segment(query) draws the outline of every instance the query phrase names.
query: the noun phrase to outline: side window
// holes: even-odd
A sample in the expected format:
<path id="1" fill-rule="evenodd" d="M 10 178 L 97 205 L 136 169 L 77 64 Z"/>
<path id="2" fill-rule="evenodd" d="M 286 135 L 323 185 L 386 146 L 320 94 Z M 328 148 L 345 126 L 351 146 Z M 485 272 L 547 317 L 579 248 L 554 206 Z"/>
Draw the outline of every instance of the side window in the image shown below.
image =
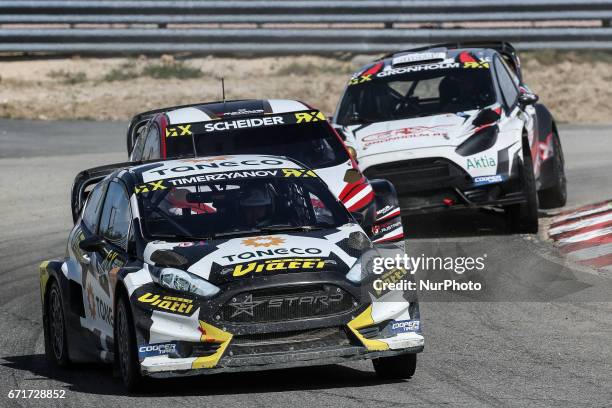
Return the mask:
<path id="1" fill-rule="evenodd" d="M 142 155 L 145 141 L 146 140 L 146 136 L 144 133 L 145 127 L 142 127 L 139 132 L 132 152 L 130 160 L 133 161 L 139 161 L 142 159 Z"/>
<path id="2" fill-rule="evenodd" d="M 518 96 L 518 92 L 517 85 L 514 79 L 509 74 L 507 69 L 498 56 L 495 59 L 495 66 L 502 95 L 505 105 L 509 108 L 514 106 Z"/>
<path id="3" fill-rule="evenodd" d="M 101 216 L 99 234 L 114 245 L 127 250 L 128 237 L 131 221 L 131 215 L 128 196 L 125 190 L 119 182 L 113 181 L 109 185 Z"/>
<path id="4" fill-rule="evenodd" d="M 160 157 L 160 143 L 159 132 L 157 126 L 153 124 L 149 129 L 147 133 L 142 156 L 142 160 L 156 159 Z"/>
<path id="5" fill-rule="evenodd" d="M 96 233 L 100 211 L 103 200 L 105 187 L 107 183 L 103 181 L 97 184 L 90 193 L 83 211 L 83 215 L 82 220 L 87 229 L 92 233 Z"/>

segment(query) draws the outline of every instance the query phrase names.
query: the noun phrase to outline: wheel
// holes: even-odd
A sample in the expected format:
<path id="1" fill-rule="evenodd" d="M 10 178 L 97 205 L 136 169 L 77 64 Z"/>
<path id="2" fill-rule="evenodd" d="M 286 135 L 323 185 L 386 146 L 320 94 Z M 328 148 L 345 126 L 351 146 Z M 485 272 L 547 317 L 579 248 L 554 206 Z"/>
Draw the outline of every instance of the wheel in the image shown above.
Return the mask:
<path id="1" fill-rule="evenodd" d="M 412 377 L 414 374 L 416 369 L 417 357 L 416 353 L 412 353 L 408 354 L 404 354 L 388 357 L 383 357 L 372 360 L 373 366 L 378 376 L 385 379 L 406 379 Z"/>
<path id="2" fill-rule="evenodd" d="M 553 208 L 565 206 L 567 198 L 566 183 L 566 178 L 564 170 L 564 160 L 563 153 L 559 138 L 556 132 L 553 135 L 553 149 L 554 153 L 553 158 L 553 173 L 556 181 L 554 185 L 546 189 L 540 191 L 538 195 L 541 208 Z"/>
<path id="3" fill-rule="evenodd" d="M 121 377 L 124 384 L 129 391 L 134 391 L 138 389 L 142 382 L 142 376 L 140 370 L 140 364 L 138 358 L 135 331 L 131 310 L 127 296 L 121 295 L 118 300 L 115 322 L 115 335 L 116 343 L 117 361 Z"/>
<path id="4" fill-rule="evenodd" d="M 46 305 L 47 325 L 45 344 L 45 354 L 50 361 L 61 367 L 65 367 L 70 364 L 66 326 L 61 293 L 58 284 L 54 280 L 49 289 Z"/>
<path id="5" fill-rule="evenodd" d="M 519 173 L 521 184 L 525 197 L 526 201 L 522 203 L 513 205 L 506 207 L 507 222 L 511 231 L 523 233 L 537 233 L 538 229 L 538 197 L 532 159 L 528 143 L 524 140 L 523 147 L 523 161 Z"/>

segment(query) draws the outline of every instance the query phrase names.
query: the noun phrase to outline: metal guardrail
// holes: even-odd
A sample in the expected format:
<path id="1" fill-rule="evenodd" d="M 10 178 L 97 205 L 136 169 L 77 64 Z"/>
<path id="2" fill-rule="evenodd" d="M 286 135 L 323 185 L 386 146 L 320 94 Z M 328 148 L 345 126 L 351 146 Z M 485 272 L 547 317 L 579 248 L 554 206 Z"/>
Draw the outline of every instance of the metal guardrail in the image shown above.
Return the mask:
<path id="1" fill-rule="evenodd" d="M 0 0 L 0 52 L 31 52 L 92 54 L 189 52 L 196 53 L 283 53 L 380 52 L 438 42 L 501 39 L 514 42 L 520 48 L 567 48 L 612 49 L 612 0 L 507 0 L 500 2 L 485 0 L 425 0 L 382 1 L 378 0 L 244 1 L 172 1 L 66 0 L 12 1 Z M 555 27 L 509 26 L 513 21 L 540 26 L 554 22 Z M 489 27 L 481 28 L 483 23 L 488 23 Z"/>

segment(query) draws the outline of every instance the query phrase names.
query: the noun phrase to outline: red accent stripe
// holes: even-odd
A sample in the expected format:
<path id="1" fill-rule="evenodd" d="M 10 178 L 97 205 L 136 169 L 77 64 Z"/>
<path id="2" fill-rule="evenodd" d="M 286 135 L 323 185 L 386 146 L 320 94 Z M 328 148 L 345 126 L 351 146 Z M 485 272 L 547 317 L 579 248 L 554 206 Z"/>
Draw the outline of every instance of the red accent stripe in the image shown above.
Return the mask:
<path id="1" fill-rule="evenodd" d="M 350 211 L 356 211 L 364 207 L 371 202 L 374 198 L 374 192 L 370 191 L 365 197 L 360 200 L 350 207 L 347 209 Z"/>
<path id="2" fill-rule="evenodd" d="M 378 71 L 382 68 L 384 63 L 382 62 L 380 62 L 378 63 L 362 73 L 361 75 L 372 75 L 378 73 Z"/>
<path id="3" fill-rule="evenodd" d="M 346 201 L 351 198 L 348 196 L 354 196 L 357 191 L 361 191 L 367 184 L 363 183 L 361 180 L 354 183 L 347 184 L 342 190 L 338 196 L 338 197 L 342 202 Z"/>
<path id="4" fill-rule="evenodd" d="M 166 130 L 168 122 L 168 120 L 165 114 L 161 114 L 159 119 L 160 129 L 161 148 L 160 151 L 161 158 L 166 158 L 167 154 L 166 145 Z"/>
<path id="5" fill-rule="evenodd" d="M 375 243 L 379 243 L 391 241 L 394 241 L 405 238 L 404 237 L 404 235 L 403 231 L 398 234 L 384 239 L 378 240 L 374 240 Z"/>
<path id="6" fill-rule="evenodd" d="M 612 233 L 600 236 L 587 240 L 579 242 L 562 245 L 560 249 L 563 253 L 568 253 L 583 249 L 592 247 L 604 244 L 612 243 Z"/>
<path id="7" fill-rule="evenodd" d="M 574 230 L 561 233 L 557 235 L 551 236 L 552 239 L 558 241 L 570 237 L 584 233 L 612 226 L 612 220 L 608 221 L 590 225 L 585 226 L 585 227 Z"/>
<path id="8" fill-rule="evenodd" d="M 598 257 L 586 260 L 582 260 L 578 263 L 594 266 L 600 268 L 605 266 L 612 265 L 612 253 L 609 253 Z"/>
<path id="9" fill-rule="evenodd" d="M 379 222 L 384 221 L 389 219 L 400 215 L 400 212 L 399 207 L 397 210 L 393 211 L 392 212 L 377 220 L 375 221 Z"/>

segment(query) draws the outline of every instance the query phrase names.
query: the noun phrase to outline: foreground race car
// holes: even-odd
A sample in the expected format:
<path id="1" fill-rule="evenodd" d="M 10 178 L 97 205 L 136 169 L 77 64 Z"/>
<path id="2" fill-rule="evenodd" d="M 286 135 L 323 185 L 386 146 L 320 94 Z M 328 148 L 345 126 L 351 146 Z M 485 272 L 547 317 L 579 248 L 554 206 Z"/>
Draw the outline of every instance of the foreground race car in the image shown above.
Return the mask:
<path id="1" fill-rule="evenodd" d="M 397 198 L 393 185 L 386 180 L 368 180 L 357 171 L 357 165 L 351 158 L 338 134 L 334 131 L 321 112 L 300 102 L 291 100 L 240 100 L 198 104 L 165 108 L 139 114 L 132 119 L 127 135 L 127 146 L 131 161 L 138 162 L 145 160 L 212 155 L 257 154 L 272 154 L 291 157 L 313 169 L 352 213 L 360 213 L 358 220 L 375 243 L 395 242 L 403 246 L 403 231 Z"/>
<path id="2" fill-rule="evenodd" d="M 566 201 L 566 185 L 563 156 L 557 128 L 552 115 L 523 82 L 518 55 L 509 43 L 486 43 L 482 44 L 445 44 L 399 52 L 384 57 L 360 69 L 350 80 L 333 119 L 334 126 L 345 136 L 347 145 L 356 149 L 359 166 L 367 177 L 391 180 L 398 192 L 402 213 L 435 211 L 447 208 L 474 207 L 504 207 L 508 216 L 509 226 L 524 232 L 535 232 L 538 228 L 538 203 L 545 208 L 563 206 Z"/>
<path id="3" fill-rule="evenodd" d="M 151 162 L 135 166 L 113 165 L 82 172 L 76 179 L 73 209 L 79 217 L 68 239 L 66 259 L 45 262 L 39 267 L 46 355 L 59 365 L 85 361 L 114 362 L 127 388 L 136 389 L 143 376 L 160 377 L 329 364 L 371 358 L 378 374 L 386 378 L 407 378 L 415 372 L 417 353 L 424 349 L 417 299 L 387 291 L 373 294 L 364 290 L 371 277 L 364 255 L 377 250 L 360 227 L 315 172 L 284 156 L 240 155 Z M 381 279 L 397 280 L 398 269 Z M 99 182 L 100 173 L 108 175 Z"/>

